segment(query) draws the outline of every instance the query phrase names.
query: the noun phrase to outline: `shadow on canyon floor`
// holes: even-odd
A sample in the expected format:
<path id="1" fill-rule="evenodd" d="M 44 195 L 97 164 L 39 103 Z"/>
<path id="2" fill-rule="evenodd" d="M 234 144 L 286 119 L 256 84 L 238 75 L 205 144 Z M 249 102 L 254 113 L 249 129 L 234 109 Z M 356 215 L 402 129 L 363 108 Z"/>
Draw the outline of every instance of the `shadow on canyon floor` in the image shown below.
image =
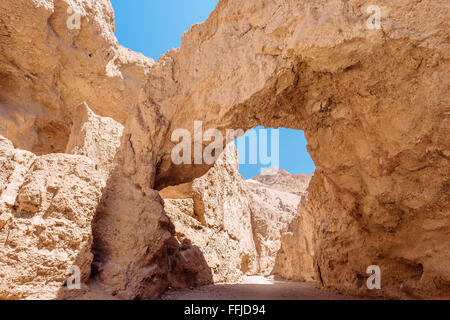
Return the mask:
<path id="1" fill-rule="evenodd" d="M 171 241 L 165 250 L 167 251 L 168 267 L 170 271 L 165 279 L 159 279 L 163 285 L 176 290 L 184 290 L 183 288 L 203 286 L 202 285 L 213 283 L 212 270 L 208 265 L 200 249 L 194 245 L 186 238 L 181 244 L 176 241 Z M 101 280 L 97 278 L 97 268 L 93 263 L 89 279 L 82 279 L 81 289 L 68 290 L 66 282 L 60 289 L 56 297 L 57 300 L 119 300 L 124 299 L 103 285 Z M 133 298 L 140 301 L 141 297 L 138 296 Z M 145 285 L 145 279 L 142 284 Z M 65 281 L 69 281 L 68 277 Z"/>

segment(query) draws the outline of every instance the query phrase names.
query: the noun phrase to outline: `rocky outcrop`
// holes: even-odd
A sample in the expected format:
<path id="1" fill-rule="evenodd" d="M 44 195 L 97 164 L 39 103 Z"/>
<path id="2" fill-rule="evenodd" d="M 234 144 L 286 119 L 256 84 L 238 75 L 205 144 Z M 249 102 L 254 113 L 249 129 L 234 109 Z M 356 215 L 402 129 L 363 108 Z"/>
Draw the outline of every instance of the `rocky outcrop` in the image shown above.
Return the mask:
<path id="1" fill-rule="evenodd" d="M 312 175 L 300 174 L 292 174 L 282 169 L 276 167 L 272 167 L 265 170 L 260 174 L 246 181 L 247 183 L 254 183 L 248 186 L 254 186 L 259 184 L 271 189 L 289 193 L 294 194 L 300 197 L 304 196 L 307 188 L 311 179 Z"/>
<path id="2" fill-rule="evenodd" d="M 139 91 L 147 73 L 154 63 L 152 59 L 131 51 L 119 45 L 114 35 L 114 13 L 109 0 L 47 0 L 43 1 L 29 0 L 9 0 L 0 2 L 0 133 L 13 142 L 15 146 L 39 154 L 65 151 L 76 108 L 84 100 L 96 114 L 124 123 L 131 108 L 135 105 Z"/>
<path id="3" fill-rule="evenodd" d="M 9 141 L 0 136 L 0 161 L 1 165 L 0 198 L 0 269 L 0 299 L 52 299 L 59 298 L 66 280 L 76 272 L 74 266 L 79 268 L 81 281 L 86 282 L 89 278 L 93 256 L 91 252 L 92 240 L 92 222 L 95 211 L 100 199 L 104 181 L 91 160 L 87 157 L 64 154 L 55 154 L 36 156 L 30 152 L 15 149 Z"/>
<path id="4" fill-rule="evenodd" d="M 122 121 L 128 116 L 113 170 L 99 208 L 95 228 L 96 277 L 121 298 L 155 298 L 168 286 L 171 267 L 178 251 L 173 226 L 164 212 L 163 203 L 157 191 L 167 186 L 190 182 L 208 171 L 212 164 L 175 164 L 170 157 L 176 142 L 171 140 L 172 131 L 181 128 L 194 133 L 194 121 L 202 121 L 204 131 L 217 127 L 225 137 L 227 129 L 282 126 L 305 131 L 309 152 L 317 167 L 302 213 L 311 210 L 311 218 L 299 222 L 292 234 L 297 238 L 295 230 L 314 230 L 311 238 L 315 275 L 322 287 L 348 294 L 408 298 L 448 298 L 450 283 L 450 222 L 449 167 L 450 157 L 449 82 L 448 1 L 444 0 L 380 0 L 376 2 L 381 14 L 381 25 L 374 27 L 369 0 L 296 1 L 222 0 L 206 22 L 195 25 L 183 37 L 181 47 L 162 56 L 156 64 L 119 46 L 113 35 L 113 14 L 109 1 L 33 0 L 5 0 L 0 3 L 0 132 L 20 147 L 39 155 L 66 150 L 75 106 L 85 100 L 95 113 Z M 20 209 L 43 217 L 53 189 L 40 184 L 47 171 L 32 166 L 33 184 L 27 184 L 22 198 L 16 197 Z M 77 180 L 81 173 L 87 191 L 93 174 L 85 175 L 73 168 L 90 166 L 79 156 L 48 155 L 35 161 L 51 174 L 61 172 Z M 7 187 L 6 199 L 9 203 L 21 184 L 21 177 L 33 156 L 23 153 L 1 163 L 18 174 Z M 377 264 L 382 270 L 381 290 L 367 290 L 366 267 Z M 81 13 L 80 29 L 67 28 L 69 3 Z M 26 247 L 35 248 L 38 235 L 21 234 L 32 242 Z M 90 207 L 96 200 L 83 194 L 84 203 Z M 71 204 L 76 191 L 64 196 Z M 28 196 L 37 192 L 46 201 Z M 53 165 L 62 156 L 63 164 Z"/>
<path id="5" fill-rule="evenodd" d="M 271 168 L 266 170 L 259 175 L 246 181 L 247 189 L 247 194 L 252 214 L 252 224 L 255 243 L 259 259 L 260 273 L 264 275 L 274 274 L 275 260 L 281 247 L 281 234 L 286 231 L 290 223 L 297 215 L 297 209 L 300 201 L 306 192 L 311 176 L 299 174 L 292 175 L 288 172 L 278 168 Z"/>
<path id="6" fill-rule="evenodd" d="M 202 253 L 195 258 L 187 256 L 182 263 L 189 263 L 196 269 L 191 278 L 197 279 L 196 285 L 212 283 L 234 283 L 244 274 L 280 275 L 285 273 L 274 270 L 276 257 L 280 250 L 282 233 L 286 231 L 290 223 L 297 215 L 298 205 L 308 186 L 311 176 L 298 174 L 293 175 L 281 169 L 271 168 L 251 179 L 244 181 L 238 172 L 238 162 L 234 143 L 227 146 L 228 161 L 224 162 L 222 156 L 205 175 L 192 182 L 166 188 L 159 192 L 164 201 L 165 211 L 174 225 L 177 239 L 181 243 L 186 240 Z M 308 260 L 310 264 L 308 281 L 313 275 L 312 254 Z M 186 285 L 172 284 L 171 287 L 186 287 Z"/>
<path id="7" fill-rule="evenodd" d="M 111 255 L 106 264 L 114 270 L 149 274 L 164 273 L 156 259 L 170 235 L 166 230 L 163 211 L 154 190 L 190 181 L 204 174 L 210 167 L 208 163 L 178 165 L 171 161 L 171 152 L 177 141 L 171 141 L 171 131 L 182 128 L 194 133 L 194 121 L 202 121 L 204 131 L 216 127 L 226 136 L 226 129 L 247 129 L 254 126 L 276 127 L 280 126 L 304 130 L 310 154 L 317 168 L 308 198 L 318 210 L 314 214 L 313 238 L 315 272 L 323 287 L 349 294 L 407 298 L 448 296 L 450 255 L 448 236 L 450 199 L 448 194 L 449 166 L 448 84 L 449 52 L 447 24 L 448 6 L 447 1 L 377 1 L 382 15 L 380 29 L 367 22 L 373 14 L 365 10 L 372 4 L 369 0 L 347 1 L 312 1 L 278 2 L 230 0 L 221 2 L 205 23 L 193 26 L 183 37 L 181 48 L 166 53 L 151 69 L 138 103 L 127 121 L 112 184 L 106 195 L 104 228 L 112 227 L 114 237 L 106 236 L 104 251 Z M 382 290 L 368 290 L 366 268 L 371 265 L 381 266 Z M 130 253 L 123 256 L 110 252 L 124 251 L 123 243 L 129 242 L 129 235 L 144 232 L 141 221 L 150 221 L 144 231 L 153 235 L 130 242 Z M 127 285 L 127 278 L 123 278 L 114 285 L 121 287 Z M 116 273 L 104 272 L 104 278 L 110 278 Z M 144 250 L 151 243 L 152 250 Z"/>
<path id="8" fill-rule="evenodd" d="M 177 240 L 181 243 L 188 241 L 200 251 L 208 267 L 206 271 L 202 260 L 192 261 L 192 265 L 201 269 L 201 284 L 227 282 L 235 282 L 245 274 L 254 274 L 259 271 L 258 258 L 253 239 L 253 232 L 251 222 L 251 213 L 245 183 L 238 171 L 238 160 L 237 153 L 234 143 L 230 143 L 215 164 L 205 175 L 188 184 L 166 188 L 160 192 L 165 201 L 165 211 L 175 226 Z"/>
<path id="9" fill-rule="evenodd" d="M 53 154 L 37 156 L 30 152 L 16 149 L 9 140 L 0 136 L 0 162 L 2 166 L 0 189 L 0 232 L 4 245 L 0 251 L 0 299 L 50 299 L 79 298 L 93 291 L 86 284 L 91 274 L 91 265 L 93 261 L 92 244 L 93 240 L 92 223 L 105 185 L 113 165 L 114 156 L 119 145 L 123 127 L 113 119 L 96 116 L 84 102 L 77 109 L 65 154 Z M 79 267 L 81 285 L 76 290 L 63 286 L 68 278 L 78 272 Z"/>
<path id="10" fill-rule="evenodd" d="M 308 198 L 308 193 L 305 193 L 296 209 L 297 213 L 289 224 L 286 231 L 282 233 L 280 240 L 280 250 L 274 256 L 274 267 L 272 273 L 285 279 L 301 281 L 316 281 L 323 285 L 323 279 L 318 278 L 314 268 L 314 254 L 315 244 L 313 240 L 316 223 L 316 212 L 318 212 L 318 208 L 313 206 L 314 200 Z M 309 184 L 309 190 L 314 189 L 314 177 Z"/>

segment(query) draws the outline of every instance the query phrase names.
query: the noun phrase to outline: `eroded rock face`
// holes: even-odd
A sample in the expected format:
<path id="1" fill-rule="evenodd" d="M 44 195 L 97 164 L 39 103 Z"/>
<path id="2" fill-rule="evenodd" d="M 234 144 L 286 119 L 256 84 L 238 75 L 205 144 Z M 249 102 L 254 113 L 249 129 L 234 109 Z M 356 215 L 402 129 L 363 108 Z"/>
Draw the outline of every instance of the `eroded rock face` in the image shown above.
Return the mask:
<path id="1" fill-rule="evenodd" d="M 3 284 L 0 288 L 0 297 L 6 299 L 50 299 L 81 298 L 92 291 L 86 283 L 90 276 L 93 257 L 91 250 L 93 238 L 92 224 L 103 190 L 113 166 L 113 160 L 120 141 L 123 128 L 119 123 L 110 118 L 105 118 L 95 115 L 84 102 L 77 108 L 71 133 L 65 154 L 51 154 L 39 157 L 30 152 L 16 149 L 9 140 L 0 136 L 1 160 L 2 168 L 0 196 L 0 228 L 5 245 L 0 254 L 0 276 Z M 74 266 L 80 268 L 82 287 L 76 290 L 70 290 L 64 286 L 67 278 L 75 272 Z M 104 294 L 100 297 L 109 297 Z"/>
<path id="2" fill-rule="evenodd" d="M 274 274 L 275 260 L 281 248 L 281 236 L 287 229 L 292 220 L 297 216 L 297 209 L 300 201 L 306 192 L 311 176 L 298 174 L 293 175 L 279 168 L 271 168 L 266 170 L 259 175 L 246 181 L 247 193 L 252 214 L 252 225 L 255 243 L 259 259 L 260 273 L 264 275 Z M 297 264 L 295 268 L 299 268 Z"/>
<path id="3" fill-rule="evenodd" d="M 76 108 L 84 100 L 96 114 L 107 117 L 111 117 L 124 124 L 129 111 L 133 107 L 146 74 L 153 63 L 152 59 L 131 51 L 119 45 L 114 35 L 114 13 L 109 0 L 47 0 L 43 1 L 29 0 L 6 0 L 0 2 L 0 51 L 0 133 L 9 139 L 18 147 L 39 154 L 65 151 Z"/>
<path id="4" fill-rule="evenodd" d="M 0 162 L 2 167 L 0 189 L 0 243 L 0 299 L 53 299 L 61 297 L 63 287 L 69 276 L 74 274 L 73 265 L 81 270 L 81 281 L 86 282 L 89 278 L 93 256 L 91 252 L 92 240 L 92 220 L 101 196 L 104 181 L 95 168 L 95 164 L 87 157 L 63 154 L 55 154 L 36 156 L 30 152 L 15 149 L 9 141 L 0 136 Z"/>
<path id="5" fill-rule="evenodd" d="M 114 165 L 113 161 L 118 149 L 123 130 L 123 126 L 119 123 L 111 118 L 101 117 L 93 113 L 93 112 L 86 103 L 82 103 L 75 111 L 71 132 L 66 149 L 66 153 L 71 154 L 83 155 L 88 157 L 97 164 L 97 168 L 101 173 L 106 183 L 106 181 Z"/>
<path id="6" fill-rule="evenodd" d="M 323 285 L 323 280 L 320 279 L 320 273 L 318 279 L 314 266 L 314 256 L 315 244 L 313 240 L 315 232 L 315 222 L 317 209 L 313 206 L 314 200 L 308 198 L 308 193 L 305 193 L 296 209 L 298 213 L 290 222 L 288 226 L 281 236 L 280 241 L 280 250 L 273 256 L 274 262 L 273 274 L 277 275 L 289 280 L 306 281 L 316 280 Z M 314 177 L 309 184 L 309 190 L 314 189 Z"/>
<path id="7" fill-rule="evenodd" d="M 262 185 L 273 190 L 292 193 L 300 197 L 304 195 L 311 179 L 312 175 L 300 174 L 292 174 L 282 169 L 276 167 L 272 167 L 265 170 L 260 174 L 246 181 L 246 182 L 250 183 L 254 183 L 249 186 L 254 186 L 256 182 L 256 184 Z"/>
<path id="8" fill-rule="evenodd" d="M 321 286 L 349 294 L 410 298 L 448 297 L 450 282 L 450 222 L 449 165 L 450 157 L 449 82 L 448 1 L 378 0 L 382 15 L 381 29 L 368 29 L 366 8 L 374 3 L 369 0 L 266 1 L 230 0 L 221 2 L 206 22 L 194 26 L 184 35 L 180 49 L 168 52 L 153 66 L 152 61 L 120 47 L 113 36 L 112 10 L 109 1 L 29 0 L 0 2 L 0 85 L 0 104 L 1 132 L 18 146 L 38 154 L 66 150 L 74 107 L 85 101 L 98 114 L 122 121 L 129 115 L 113 170 L 99 210 L 96 226 L 96 252 L 98 279 L 125 298 L 155 298 L 167 287 L 171 260 L 178 251 L 173 237 L 174 229 L 164 212 L 162 200 L 155 189 L 191 181 L 207 172 L 211 165 L 175 165 L 171 159 L 171 132 L 182 127 L 193 133 L 194 120 L 203 121 L 203 129 L 249 128 L 258 125 L 303 129 L 309 143 L 308 148 L 317 168 L 303 211 L 311 210 L 311 219 L 298 223 L 298 230 L 313 230 L 314 269 Z M 6 200 L 17 191 L 32 155 L 22 154 L 7 165 L 5 171 L 19 173 L 8 188 Z M 36 162 L 56 173 L 77 168 L 72 156 L 63 156 L 66 163 L 52 167 L 60 156 L 51 155 Z M 365 286 L 367 265 L 379 265 L 382 271 L 382 289 L 370 291 Z M 69 2 L 82 12 L 81 29 L 69 30 L 67 26 Z M 40 215 L 44 212 L 38 199 L 28 199 L 25 194 L 20 207 Z M 46 171 L 36 168 L 32 176 L 46 177 Z M 136 95 L 145 76 L 145 87 Z M 47 196 L 52 190 L 37 192 Z"/>
<path id="9" fill-rule="evenodd" d="M 188 241 L 199 250 L 203 257 L 196 261 L 191 261 L 192 265 L 200 269 L 200 284 L 227 282 L 235 282 L 245 274 L 254 274 L 259 271 L 258 258 L 253 239 L 253 231 L 251 223 L 251 213 L 245 183 L 238 171 L 238 160 L 237 153 L 234 143 L 230 143 L 211 169 L 203 176 L 188 184 L 168 188 L 160 191 L 165 203 L 165 211 L 175 226 L 176 237 L 180 243 Z M 206 261 L 206 270 L 203 261 Z"/>
<path id="10" fill-rule="evenodd" d="M 162 208 L 147 214 L 141 203 L 150 201 L 160 208 L 153 189 L 188 182 L 205 173 L 210 165 L 175 165 L 171 160 L 171 151 L 176 142 L 169 141 L 173 129 L 184 128 L 193 133 L 194 120 L 203 121 L 203 129 L 249 128 L 257 125 L 303 129 L 309 143 L 308 149 L 317 167 L 314 186 L 310 189 L 308 198 L 314 210 L 313 238 L 315 271 L 322 286 L 349 294 L 395 297 L 448 297 L 449 277 L 449 171 L 450 128 L 448 114 L 449 47 L 447 25 L 449 10 L 448 1 L 377 1 L 382 13 L 381 29 L 368 29 L 366 22 L 370 15 L 364 10 L 372 4 L 370 0 L 344 1 L 292 1 L 276 2 L 232 0 L 221 2 L 206 22 L 192 27 L 183 37 L 181 47 L 166 54 L 152 67 L 138 104 L 128 119 L 117 163 L 121 169 L 114 174 L 116 183 L 108 192 L 105 202 L 110 220 L 107 225 L 123 220 L 114 237 L 105 239 L 111 249 L 139 229 L 138 220 L 163 220 Z M 382 269 L 382 289 L 370 291 L 366 286 L 366 268 L 374 263 Z M 144 261 L 150 261 L 163 245 L 164 227 L 152 222 L 146 230 L 157 236 Z M 146 264 L 133 259 L 111 259 L 110 265 L 125 263 L 123 270 L 142 270 Z M 134 242 L 134 247 L 145 249 L 147 240 Z"/>

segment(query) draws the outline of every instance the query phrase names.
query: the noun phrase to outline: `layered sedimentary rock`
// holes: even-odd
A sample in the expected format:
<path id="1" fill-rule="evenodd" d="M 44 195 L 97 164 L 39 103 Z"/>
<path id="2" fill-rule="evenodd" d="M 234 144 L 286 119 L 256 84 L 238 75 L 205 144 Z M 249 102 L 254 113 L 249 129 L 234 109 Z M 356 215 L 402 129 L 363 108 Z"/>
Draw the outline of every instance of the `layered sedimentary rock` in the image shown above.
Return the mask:
<path id="1" fill-rule="evenodd" d="M 92 160 L 86 157 L 66 154 L 54 154 L 37 156 L 27 151 L 15 149 L 9 141 L 0 136 L 0 160 L 1 166 L 0 199 L 0 274 L 0 299 L 53 299 L 61 297 L 63 287 L 69 277 L 79 270 L 80 282 L 86 282 L 89 278 L 93 256 L 91 252 L 92 240 L 92 220 L 105 183 Z"/>
<path id="2" fill-rule="evenodd" d="M 9 139 L 18 147 L 39 154 L 65 151 L 76 107 L 85 100 L 96 114 L 112 118 L 124 124 L 129 111 L 133 107 L 146 74 L 153 63 L 152 59 L 131 51 L 119 45 L 114 35 L 114 13 L 109 0 L 47 0 L 43 1 L 31 0 L 8 1 L 0 2 L 0 133 Z"/>
<path id="3" fill-rule="evenodd" d="M 306 192 L 311 176 L 298 174 L 292 175 L 290 173 L 278 168 L 271 168 L 266 170 L 259 175 L 246 181 L 247 193 L 251 210 L 253 234 L 259 260 L 260 273 L 264 275 L 274 274 L 275 260 L 281 247 L 281 239 L 282 233 L 286 232 L 289 225 L 294 218 L 297 217 L 297 209 L 300 201 Z"/>
<path id="4" fill-rule="evenodd" d="M 208 269 L 204 270 L 203 260 L 191 262 L 193 266 L 197 266 L 203 271 L 198 274 L 204 274 L 200 282 L 204 284 L 211 282 L 235 282 L 245 274 L 254 274 L 259 271 L 258 258 L 253 239 L 253 231 L 251 223 L 251 213 L 245 183 L 238 171 L 238 158 L 235 145 L 230 143 L 215 164 L 205 175 L 187 184 L 167 188 L 159 192 L 165 201 L 165 211 L 175 226 L 176 237 L 180 243 L 188 241 L 199 250 L 207 264 Z"/>

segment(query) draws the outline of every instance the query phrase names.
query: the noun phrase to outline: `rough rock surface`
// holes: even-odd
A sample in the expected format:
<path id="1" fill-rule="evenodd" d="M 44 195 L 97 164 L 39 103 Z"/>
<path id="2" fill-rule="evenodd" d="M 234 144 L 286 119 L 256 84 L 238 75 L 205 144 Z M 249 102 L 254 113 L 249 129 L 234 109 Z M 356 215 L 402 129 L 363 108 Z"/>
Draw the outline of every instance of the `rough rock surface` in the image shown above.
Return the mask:
<path id="1" fill-rule="evenodd" d="M 288 192 L 300 196 L 300 197 L 304 195 L 311 179 L 312 175 L 298 174 L 292 174 L 282 169 L 276 167 L 272 167 L 265 170 L 260 174 L 252 178 L 247 180 L 247 182 L 254 183 L 258 183 L 263 185 L 268 188 L 284 192 Z"/>
<path id="2" fill-rule="evenodd" d="M 244 274 L 256 274 L 259 270 L 258 259 L 253 238 L 253 232 L 251 222 L 251 213 L 245 183 L 238 171 L 238 160 L 237 153 L 234 143 L 230 143 L 211 169 L 203 176 L 188 184 L 166 188 L 160 192 L 165 201 L 165 211 L 175 226 L 176 236 L 179 242 L 182 243 L 187 240 L 199 249 L 209 268 L 205 270 L 201 260 L 191 262 L 193 266 L 197 266 L 202 269 L 203 277 L 199 284 L 207 284 L 211 279 L 214 283 L 227 282 L 237 282 Z"/>
<path id="3" fill-rule="evenodd" d="M 376 1 L 382 12 L 381 29 L 369 29 L 366 23 L 370 16 L 366 9 L 373 4 L 370 0 L 298 1 L 222 0 L 205 23 L 193 26 L 183 37 L 181 47 L 166 54 L 150 69 L 147 81 L 137 104 L 126 123 L 113 183 L 107 192 L 104 228 L 111 227 L 115 235 L 104 238 L 107 270 L 126 270 L 132 274 L 165 274 L 158 256 L 171 236 L 167 229 L 162 207 L 154 189 L 191 181 L 207 171 L 210 165 L 175 165 L 171 160 L 171 150 L 177 142 L 170 141 L 171 131 L 182 127 L 193 133 L 194 120 L 202 121 L 203 129 L 249 128 L 258 125 L 269 127 L 281 126 L 304 130 L 309 144 L 308 149 L 317 168 L 308 198 L 318 210 L 314 214 L 313 238 L 315 272 L 322 286 L 348 294 L 411 298 L 448 296 L 450 283 L 450 241 L 449 148 L 450 144 L 449 105 L 449 52 L 448 32 L 449 2 L 444 0 L 411 1 Z M 374 263 L 382 269 L 382 290 L 368 290 L 366 268 Z M 121 256 L 117 253 L 127 241 L 131 252 Z M 133 277 L 118 279 L 114 285 L 124 287 Z M 149 221 L 144 231 L 153 236 L 141 236 L 143 221 Z M 102 277 L 109 278 L 115 273 L 102 271 Z M 137 235 L 138 239 L 130 242 L 130 235 Z M 146 293 L 163 288 L 155 286 Z"/>
<path id="4" fill-rule="evenodd" d="M 210 165 L 175 165 L 171 160 L 171 131 L 182 127 L 193 133 L 194 120 L 203 121 L 203 129 L 217 128 L 286 127 L 304 130 L 310 154 L 317 167 L 304 208 L 315 211 L 306 226 L 299 222 L 299 229 L 313 229 L 314 271 L 322 287 L 349 294 L 409 298 L 449 297 L 450 279 L 450 171 L 450 111 L 448 26 L 450 7 L 448 0 L 377 0 L 381 13 L 381 29 L 368 29 L 366 22 L 371 14 L 366 11 L 372 0 L 326 0 L 302 1 L 222 0 L 205 23 L 194 25 L 183 37 L 181 47 L 162 56 L 156 64 L 119 46 L 113 35 L 113 13 L 108 0 L 2 0 L 0 4 L 0 104 L 1 132 L 19 147 L 40 154 L 65 150 L 74 108 L 84 100 L 99 115 L 112 117 L 121 123 L 129 113 L 113 171 L 98 212 L 95 247 L 99 279 L 125 298 L 155 298 L 167 287 L 171 258 L 176 255 L 173 227 L 164 212 L 162 200 L 155 189 L 191 181 L 207 172 Z M 365 285 L 367 265 L 379 265 L 382 271 L 382 289 L 369 291 Z M 73 30 L 67 28 L 68 2 L 82 12 L 81 28 Z M 8 192 L 14 192 L 19 181 L 15 180 Z M 15 166 L 22 172 L 25 160 Z M 145 76 L 145 86 L 137 95 Z"/>
<path id="5" fill-rule="evenodd" d="M 113 161 L 118 149 L 123 130 L 123 126 L 111 118 L 101 117 L 93 113 L 86 103 L 82 103 L 76 110 L 71 131 L 66 148 L 66 153 L 71 154 L 83 155 L 88 157 L 96 163 L 98 169 L 101 173 L 105 181 L 105 183 L 114 165 Z"/>
<path id="6" fill-rule="evenodd" d="M 114 14 L 110 0 L 6 0 L 0 2 L 0 133 L 13 142 L 16 147 L 40 154 L 55 152 L 64 152 L 70 132 L 71 124 L 77 105 L 85 101 L 96 114 L 124 123 L 129 112 L 136 102 L 141 86 L 153 60 L 119 45 L 114 35 Z M 78 29 L 77 24 L 78 16 L 80 24 Z"/>
<path id="7" fill-rule="evenodd" d="M 273 273 L 275 264 L 275 259 L 281 247 L 281 234 L 286 231 L 290 223 L 297 215 L 299 202 L 305 194 L 310 180 L 312 176 L 298 174 L 292 175 L 288 172 L 278 168 L 271 168 L 266 170 L 259 175 L 246 181 L 247 193 L 251 210 L 253 234 L 259 260 L 260 273 L 264 275 L 269 275 Z"/>
<path id="8" fill-rule="evenodd" d="M 314 267 L 314 244 L 313 240 L 316 214 L 318 208 L 313 207 L 314 199 L 308 199 L 308 192 L 302 198 L 297 209 L 298 212 L 290 223 L 287 229 L 282 235 L 280 241 L 280 249 L 273 258 L 275 259 L 274 263 L 273 274 L 283 277 L 285 279 L 301 281 L 309 281 L 316 280 L 323 284 L 317 276 Z M 314 177 L 309 185 L 311 186 L 309 190 L 313 189 Z"/>
<path id="9" fill-rule="evenodd" d="M 73 266 L 79 266 L 81 273 L 81 281 L 86 282 L 89 278 L 93 256 L 91 252 L 92 238 L 92 222 L 95 211 L 100 199 L 104 181 L 95 168 L 95 164 L 87 157 L 63 154 L 52 154 L 41 156 L 36 156 L 30 152 L 17 149 L 7 140 L 0 136 L 0 161 L 1 165 L 0 190 L 0 265 L 0 299 L 53 299 L 61 297 L 62 289 L 68 277 L 74 273 Z"/>

